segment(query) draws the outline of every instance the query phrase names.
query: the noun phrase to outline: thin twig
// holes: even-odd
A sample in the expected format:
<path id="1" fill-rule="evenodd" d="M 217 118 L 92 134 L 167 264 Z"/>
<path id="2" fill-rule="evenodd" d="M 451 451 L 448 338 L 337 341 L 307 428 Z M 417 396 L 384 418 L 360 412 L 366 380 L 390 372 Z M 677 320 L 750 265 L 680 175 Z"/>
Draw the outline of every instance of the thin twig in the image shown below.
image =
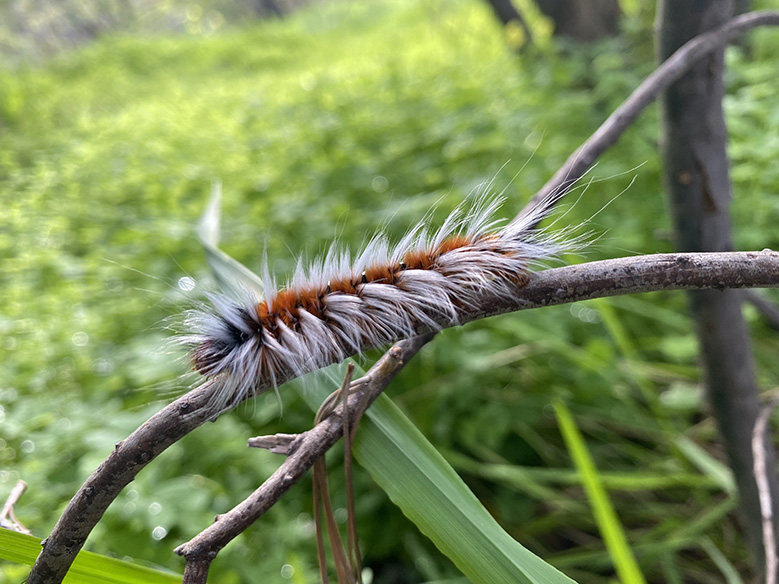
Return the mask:
<path id="1" fill-rule="evenodd" d="M 765 554 L 765 584 L 776 584 L 778 564 L 777 560 L 776 539 L 774 531 L 772 499 L 768 473 L 775 472 L 775 469 L 768 469 L 766 463 L 766 449 L 769 442 L 766 438 L 766 428 L 771 414 L 779 402 L 779 398 L 774 398 L 769 404 L 763 407 L 755 423 L 752 435 L 752 451 L 754 463 L 753 471 L 757 486 L 762 520 L 763 543 Z"/>
<path id="2" fill-rule="evenodd" d="M 27 487 L 27 483 L 20 478 L 9 494 L 0 512 L 0 528 L 4 528 L 28 535 L 32 535 L 30 531 L 21 523 L 14 513 L 14 507 L 18 502 L 25 491 Z"/>
<path id="3" fill-rule="evenodd" d="M 480 318 L 521 310 L 601 297 L 665 290 L 683 290 L 716 288 L 779 287 L 779 253 L 768 250 L 757 252 L 661 254 L 609 260 L 556 268 L 534 273 L 528 286 L 517 289 L 516 298 L 499 300 L 485 298 L 479 306 L 470 307 L 461 314 L 457 324 L 464 324 Z M 210 415 L 212 391 L 207 383 L 170 404 L 151 418 L 125 440 L 116 444 L 116 448 L 85 482 L 69 504 L 43 548 L 28 579 L 28 584 L 56 584 L 60 582 L 92 529 L 110 504 L 141 469 L 169 446 L 206 421 Z M 279 384 L 288 381 L 293 375 L 278 378 Z M 442 329 L 455 324 L 441 322 Z M 419 334 L 431 332 L 420 326 Z M 298 450 L 288 460 L 300 456 Z M 259 392 L 271 388 L 257 388 Z"/>
<path id="4" fill-rule="evenodd" d="M 59 584 L 92 530 L 110 504 L 141 469 L 168 447 L 205 422 L 208 417 L 212 394 L 211 384 L 207 383 L 172 403 L 150 419 L 117 447 L 85 482 L 73 498 L 60 518 L 37 559 L 27 580 L 27 584 Z M 524 209 L 529 210 L 551 192 L 564 191 L 584 173 L 604 150 L 615 143 L 624 130 L 659 93 L 691 67 L 701 56 L 726 44 L 737 35 L 757 26 L 779 24 L 779 12 L 755 12 L 738 17 L 721 28 L 692 39 L 654 72 L 565 164 Z"/>
<path id="5" fill-rule="evenodd" d="M 187 562 L 210 563 L 219 551 L 269 509 L 293 485 L 297 482 L 322 454 L 338 441 L 343 432 L 342 421 L 344 414 L 341 408 L 337 408 L 334 413 L 303 435 L 303 443 L 252 495 L 228 512 L 219 516 L 218 520 L 194 538 L 176 549 L 176 553 L 185 557 Z M 349 399 L 349 414 L 356 408 L 363 409 L 378 397 L 408 360 L 431 339 L 433 335 L 426 335 L 399 342 L 374 365 L 366 376 L 371 381 Z M 183 584 L 199 584 L 206 580 L 189 580 L 185 579 Z"/>
<path id="6" fill-rule="evenodd" d="M 280 433 L 272 435 L 253 437 L 248 440 L 248 447 L 264 449 L 276 454 L 290 455 L 297 447 L 297 441 L 302 434 L 291 434 Z"/>
<path id="7" fill-rule="evenodd" d="M 779 26 L 779 11 L 758 11 L 741 15 L 718 28 L 695 37 L 682 46 L 642 82 L 639 86 L 569 158 L 547 183 L 537 192 L 516 218 L 526 216 L 539 204 L 553 196 L 557 200 L 579 181 L 603 152 L 616 143 L 624 132 L 649 104 L 654 102 L 660 94 L 684 74 L 705 55 L 727 44 L 746 31 L 759 26 Z"/>
<path id="8" fill-rule="evenodd" d="M 322 584 L 327 584 L 328 580 L 327 571 L 327 565 L 322 534 L 322 505 L 324 509 L 326 525 L 339 583 L 344 584 L 353 584 L 353 576 L 331 505 L 326 463 L 324 455 L 315 461 L 313 468 L 313 479 L 314 483 L 313 500 L 318 558 Z M 348 363 L 344 380 L 341 386 L 333 395 L 341 398 L 342 408 L 342 429 L 345 445 L 349 439 L 349 423 L 350 413 L 347 406 L 352 377 L 355 368 L 353 363 Z M 336 401 L 326 400 L 316 413 L 314 423 L 318 424 L 334 411 Z"/>
<path id="9" fill-rule="evenodd" d="M 367 406 L 367 393 L 356 405 L 353 411 L 348 410 L 347 396 L 345 394 L 342 408 L 344 412 L 349 412 L 344 417 L 344 470 L 346 490 L 347 518 L 347 532 L 348 560 L 356 579 L 356 584 L 362 584 L 362 558 L 359 546 L 359 540 L 357 528 L 353 477 L 352 450 L 357 429 Z M 353 415 L 354 419 L 350 420 Z"/>
<path id="10" fill-rule="evenodd" d="M 318 565 L 320 576 L 320 580 L 321 584 L 328 584 L 327 560 L 324 541 L 323 532 L 321 526 L 321 517 L 320 494 L 321 486 L 320 481 L 315 478 L 312 485 L 312 490 L 314 502 L 313 515 L 315 526 L 315 535 Z M 314 468 L 316 473 L 317 461 L 314 461 Z M 185 582 L 182 584 L 189 584 Z"/>

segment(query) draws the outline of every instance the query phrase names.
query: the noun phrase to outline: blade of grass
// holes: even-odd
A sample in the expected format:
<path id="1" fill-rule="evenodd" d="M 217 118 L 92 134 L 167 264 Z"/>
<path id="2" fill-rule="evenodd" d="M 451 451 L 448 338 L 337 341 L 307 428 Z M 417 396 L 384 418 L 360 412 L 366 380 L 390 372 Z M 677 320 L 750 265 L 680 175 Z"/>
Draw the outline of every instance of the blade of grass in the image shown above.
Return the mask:
<path id="1" fill-rule="evenodd" d="M 522 546 L 501 528 L 446 461 L 413 424 L 386 396 L 381 396 L 366 413 L 360 426 L 354 449 L 355 457 L 389 496 L 417 526 L 473 583 L 572 584 L 572 580 Z M 328 388 L 317 388 L 299 392 L 314 411 L 328 394 Z"/>
<path id="2" fill-rule="evenodd" d="M 64 584 L 180 584 L 183 577 L 175 573 L 158 570 L 86 551 L 81 551 L 64 580 Z M 0 528 L 0 559 L 26 565 L 32 565 L 40 552 L 41 540 L 35 537 Z"/>
<path id="3" fill-rule="evenodd" d="M 579 472 L 597 524 L 617 573 L 623 584 L 645 584 L 645 580 L 629 546 L 625 534 L 593 461 L 588 451 L 583 437 L 578 428 L 570 411 L 562 401 L 556 400 L 553 405 L 560 429 L 569 452 Z"/>
<path id="4" fill-rule="evenodd" d="M 681 435 L 675 439 L 674 444 L 683 455 L 696 467 L 704 474 L 717 482 L 728 495 L 734 496 L 736 491 L 734 479 L 732 473 L 728 467 L 714 458 L 707 452 L 697 444 L 685 436 Z"/>
<path id="5" fill-rule="evenodd" d="M 618 348 L 625 362 L 628 366 L 632 363 L 641 361 L 630 335 L 622 323 L 610 299 L 596 299 L 591 302 L 597 309 L 604 325 Z M 653 387 L 651 381 L 636 371 L 631 371 L 631 376 L 638 387 L 643 398 L 650 407 L 655 418 L 666 431 L 674 431 L 669 422 L 667 409 L 662 407 L 659 401 L 658 394 Z"/>
<path id="6" fill-rule="evenodd" d="M 517 489 L 521 489 L 531 496 L 541 499 L 556 496 L 556 492 L 547 485 L 580 485 L 580 477 L 574 470 L 558 468 L 527 467 L 505 464 L 487 463 L 473 459 L 455 451 L 446 451 L 442 453 L 456 470 L 466 471 L 471 474 L 507 484 Z M 721 484 L 710 477 L 690 472 L 675 472 L 663 474 L 659 472 L 601 472 L 600 476 L 605 488 L 618 490 L 643 492 L 683 486 L 710 489 L 719 489 Z"/>
<path id="7" fill-rule="evenodd" d="M 666 581 L 669 584 L 683 584 L 683 582 L 677 560 L 677 555 L 675 551 L 669 551 L 662 555 L 661 562 L 662 571 Z"/>
<path id="8" fill-rule="evenodd" d="M 386 396 L 380 396 L 366 413 L 361 423 L 354 449 L 355 457 L 396 504 L 474 584 L 572 584 L 572 580 L 519 544 L 493 518 L 437 450 Z M 208 261 L 220 280 L 243 279 L 248 269 L 218 248 L 219 233 L 218 194 L 216 190 L 203 222 L 208 222 L 208 229 L 201 229 L 201 237 L 209 248 Z M 315 413 L 332 390 L 322 385 L 298 392 Z M 262 285 L 257 276 L 252 274 L 249 280 L 257 280 Z"/>
<path id="9" fill-rule="evenodd" d="M 206 251 L 207 260 L 221 289 L 241 295 L 248 291 L 254 292 L 259 298 L 264 296 L 264 286 L 262 280 L 248 268 L 227 254 L 218 247 L 220 239 L 221 182 L 217 181 L 212 184 L 211 200 L 201 219 L 197 233 L 199 241 Z"/>
<path id="10" fill-rule="evenodd" d="M 736 569 L 709 537 L 701 539 L 700 547 L 704 550 L 723 575 L 727 584 L 744 584 L 743 580 Z"/>
<path id="11" fill-rule="evenodd" d="M 576 566 L 585 566 L 590 569 L 606 569 L 613 565 L 613 561 L 607 550 L 579 551 L 584 548 L 577 548 L 572 551 L 567 551 L 550 556 L 550 562 L 559 567 L 573 570 Z M 700 540 L 693 538 L 675 538 L 657 542 L 636 545 L 632 547 L 644 557 L 654 560 L 668 553 L 697 548 Z"/>

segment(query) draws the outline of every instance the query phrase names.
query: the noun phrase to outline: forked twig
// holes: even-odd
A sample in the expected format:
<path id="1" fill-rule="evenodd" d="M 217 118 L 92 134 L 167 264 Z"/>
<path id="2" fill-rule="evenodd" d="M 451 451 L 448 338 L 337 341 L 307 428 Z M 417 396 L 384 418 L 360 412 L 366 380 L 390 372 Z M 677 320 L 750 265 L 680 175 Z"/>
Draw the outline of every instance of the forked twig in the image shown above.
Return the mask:
<path id="1" fill-rule="evenodd" d="M 27 487 L 27 483 L 19 479 L 9 494 L 0 512 L 0 527 L 21 533 L 31 535 L 31 533 L 19 520 L 14 513 L 14 507 L 18 502 L 25 491 Z"/>
<path id="2" fill-rule="evenodd" d="M 138 472 L 168 447 L 208 420 L 213 389 L 208 382 L 162 409 L 124 441 L 119 443 L 111 454 L 85 482 L 71 501 L 44 545 L 27 580 L 27 584 L 57 584 L 61 582 L 88 536 L 108 507 Z M 779 12 L 766 11 L 741 15 L 717 30 L 703 34 L 688 42 L 646 79 L 628 99 L 565 164 L 533 199 L 526 210 L 553 192 L 563 192 L 579 179 L 601 153 L 615 142 L 637 115 L 666 88 L 686 71 L 703 55 L 725 45 L 739 34 L 758 26 L 779 24 Z M 777 286 L 763 277 L 756 281 L 724 276 L 719 280 L 685 277 L 678 283 L 665 280 L 660 288 L 634 281 L 630 286 L 624 282 L 628 274 L 622 273 L 621 284 L 613 283 L 601 272 L 599 290 L 593 289 L 590 283 L 578 281 L 585 290 L 580 290 L 575 278 L 582 277 L 579 265 L 539 273 L 513 306 L 481 306 L 462 316 L 462 323 L 492 314 L 571 301 L 584 298 L 655 289 L 689 289 L 705 287 L 748 287 Z M 631 264 L 640 264 L 647 268 L 659 268 L 651 259 L 624 260 L 621 269 L 601 264 L 592 270 L 632 269 Z M 672 257 L 679 261 L 694 255 L 701 264 L 719 265 L 719 261 L 730 262 L 720 253 L 704 259 L 700 254 L 678 254 Z M 562 273 L 574 278 L 565 281 L 564 289 L 544 287 L 558 279 Z M 777 273 L 776 257 L 763 255 L 763 259 Z M 675 272 L 687 272 L 685 267 L 672 261 L 670 268 Z M 540 291 L 548 297 L 527 296 L 528 289 Z M 186 566 L 191 573 L 198 568 L 195 561 Z"/>
<path id="3" fill-rule="evenodd" d="M 302 435 L 300 445 L 254 493 L 230 511 L 218 517 L 216 522 L 188 542 L 178 547 L 174 552 L 186 558 L 184 584 L 203 584 L 210 563 L 221 549 L 267 511 L 342 435 L 344 414 L 343 409 L 340 405 L 331 415 Z M 429 334 L 399 342 L 374 365 L 363 379 L 368 378 L 359 391 L 349 396 L 347 415 L 353 415 L 356 410 L 363 409 L 379 396 L 407 361 L 433 337 Z"/>
<path id="4" fill-rule="evenodd" d="M 339 583 L 344 584 L 354 584 L 357 567 L 352 562 L 351 553 L 346 554 L 331 504 L 329 487 L 327 477 L 327 467 L 324 455 L 315 461 L 313 468 L 313 506 L 317 546 L 317 553 L 322 584 L 328 584 L 327 562 L 322 534 L 322 507 L 324 507 L 325 523 L 328 534 Z M 340 398 L 341 410 L 344 414 L 342 418 L 342 430 L 344 438 L 345 452 L 352 439 L 349 423 L 352 414 L 348 408 L 348 400 L 354 368 L 354 363 L 348 363 L 344 380 L 340 388 L 332 394 L 333 400 L 326 399 L 316 414 L 314 423 L 319 424 L 324 419 L 335 411 L 336 399 Z M 347 487 L 350 483 L 351 476 L 347 475 Z M 351 545 L 351 533 L 349 542 Z"/>
<path id="5" fill-rule="evenodd" d="M 724 288 L 746 286 L 747 282 L 762 287 L 779 287 L 779 252 L 765 251 L 761 252 L 736 252 L 716 254 L 665 254 L 594 262 L 538 272 L 522 291 L 524 298 L 517 300 L 526 307 L 555 305 L 573 301 L 621 294 L 673 289 L 696 289 L 702 287 Z M 342 407 L 338 407 L 333 415 L 295 439 L 296 449 L 274 474 L 248 498 L 190 541 L 175 550 L 187 559 L 184 584 L 201 584 L 206 581 L 189 576 L 192 563 L 192 573 L 202 574 L 204 564 L 211 561 L 221 549 L 272 506 L 342 434 Z M 428 339 L 418 337 L 399 343 L 370 370 L 363 388 L 349 397 L 350 413 L 363 408 L 363 398 L 369 404 L 386 385 L 402 366 Z M 482 307 L 482 317 L 506 311 L 498 303 Z M 391 358 L 394 351 L 410 351 L 396 360 Z M 330 428 L 324 436 L 324 427 Z"/>

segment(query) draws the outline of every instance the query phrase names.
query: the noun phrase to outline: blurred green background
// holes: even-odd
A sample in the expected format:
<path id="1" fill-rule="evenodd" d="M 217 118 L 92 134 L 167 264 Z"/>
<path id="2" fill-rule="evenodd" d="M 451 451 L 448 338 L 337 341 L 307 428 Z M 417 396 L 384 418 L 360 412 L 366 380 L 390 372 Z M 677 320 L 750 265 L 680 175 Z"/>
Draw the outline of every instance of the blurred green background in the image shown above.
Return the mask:
<path id="1" fill-rule="evenodd" d="M 282 282 L 298 256 L 313 257 L 337 237 L 355 249 L 380 226 L 397 238 L 438 201 L 438 220 L 485 180 L 506 191 L 505 216 L 510 218 L 653 68 L 651 9 L 628 10 L 620 37 L 576 49 L 558 44 L 517 56 L 485 3 L 474 0 L 322 2 L 303 7 L 282 19 L 259 20 L 241 1 L 56 3 L 0 1 L 0 500 L 21 477 L 30 485 L 15 513 L 35 534 L 44 537 L 82 481 L 122 438 L 186 388 L 186 362 L 167 344 L 171 320 L 213 283 L 193 231 L 215 180 L 224 184 L 223 249 L 258 270 L 264 254 Z M 587 439 L 646 577 L 653 582 L 714 582 L 745 571 L 748 563 L 722 453 L 698 385 L 696 350 L 681 293 L 663 293 L 588 302 L 490 319 L 440 334 L 394 382 L 388 393 L 453 464 L 499 522 L 524 545 L 583 584 L 614 576 L 549 405 L 553 396 L 566 399 Z M 141 473 L 113 505 L 88 542 L 91 550 L 181 571 L 183 563 L 170 552 L 256 488 L 281 461 L 276 455 L 244 448 L 247 436 L 306 430 L 313 416 L 293 392 L 282 390 L 283 415 L 274 395 L 263 396 L 186 437 Z M 779 108 L 775 108 L 777 33 L 756 31 L 747 50 L 729 49 L 726 108 L 730 133 L 737 249 L 779 248 Z M 595 181 L 559 224 L 586 221 L 635 179 L 634 184 L 589 222 L 598 238 L 577 261 L 672 250 L 659 172 L 657 110 L 651 108 L 589 174 Z M 309 482 L 303 482 L 251 529 L 224 550 L 212 568 L 215 583 L 317 581 Z M 377 584 L 457 579 L 458 572 L 357 468 L 357 506 L 363 554 Z M 761 388 L 779 386 L 778 339 L 749 307 Z M 0 583 L 20 582 L 28 569 L 0 562 Z M 338 455 L 332 455 L 332 487 L 340 488 Z"/>

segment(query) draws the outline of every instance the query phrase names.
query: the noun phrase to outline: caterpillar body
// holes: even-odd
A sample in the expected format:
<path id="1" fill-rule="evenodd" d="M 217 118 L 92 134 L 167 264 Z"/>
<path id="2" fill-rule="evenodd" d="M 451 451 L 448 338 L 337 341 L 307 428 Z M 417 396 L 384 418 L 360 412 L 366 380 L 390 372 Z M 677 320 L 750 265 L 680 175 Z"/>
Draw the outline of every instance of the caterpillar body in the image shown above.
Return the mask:
<path id="1" fill-rule="evenodd" d="M 489 298 L 500 299 L 516 298 L 530 279 L 530 270 L 544 260 L 556 256 L 573 245 L 566 229 L 555 232 L 536 228 L 557 199 L 549 199 L 502 228 L 494 216 L 504 199 L 481 196 L 471 205 L 461 204 L 436 231 L 431 229 L 429 218 L 421 221 L 393 246 L 381 233 L 371 238 L 354 259 L 336 244 L 307 268 L 299 262 L 294 275 L 284 288 L 276 289 L 266 269 L 264 299 L 246 290 L 239 301 L 216 293 L 208 296 L 211 303 L 190 311 L 184 321 L 189 333 L 179 340 L 188 347 L 194 369 L 217 387 L 213 406 L 219 413 L 291 376 L 299 376 L 354 355 L 419 333 L 456 325 L 462 312 Z"/>

